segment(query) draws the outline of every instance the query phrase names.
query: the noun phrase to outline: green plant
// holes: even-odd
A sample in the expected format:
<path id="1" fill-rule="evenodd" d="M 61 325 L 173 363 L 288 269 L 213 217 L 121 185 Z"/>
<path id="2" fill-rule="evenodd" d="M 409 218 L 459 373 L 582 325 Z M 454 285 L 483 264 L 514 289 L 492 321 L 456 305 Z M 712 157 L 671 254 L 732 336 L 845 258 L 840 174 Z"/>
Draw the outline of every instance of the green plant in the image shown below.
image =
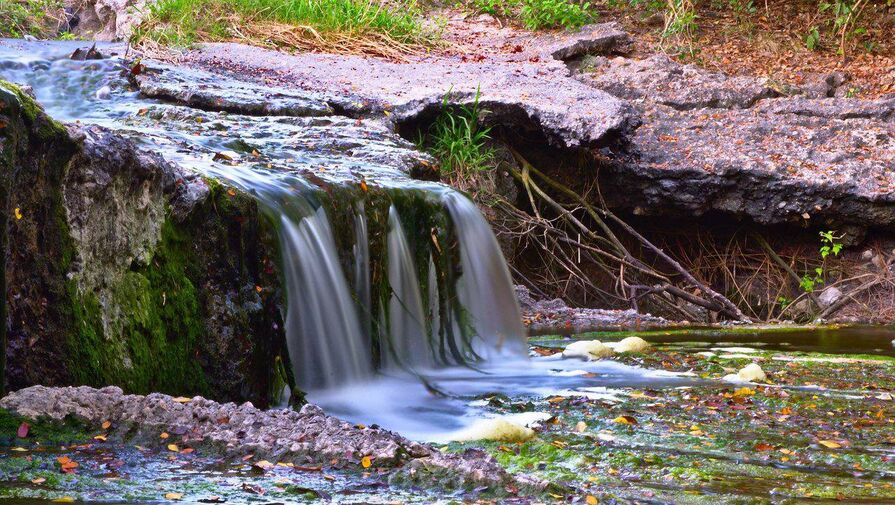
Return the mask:
<path id="1" fill-rule="evenodd" d="M 589 11 L 590 3 L 575 3 L 568 0 L 525 0 L 521 12 L 522 23 L 525 27 L 532 30 L 557 28 L 572 29 L 577 28 L 594 20 L 594 16 Z"/>
<path id="2" fill-rule="evenodd" d="M 0 37 L 20 38 L 29 35 L 41 38 L 53 37 L 59 26 L 58 15 L 63 9 L 63 2 L 59 0 L 0 0 Z"/>
<path id="3" fill-rule="evenodd" d="M 868 0 L 834 0 L 831 2 L 821 1 L 819 4 L 819 9 L 821 13 L 828 13 L 832 15 L 831 24 L 834 31 L 840 38 L 839 48 L 838 53 L 844 55 L 846 52 L 846 46 L 847 40 L 850 36 L 859 35 L 866 33 L 866 29 L 856 26 L 862 16 L 864 9 L 868 5 Z"/>
<path id="4" fill-rule="evenodd" d="M 820 256 L 824 264 L 815 268 L 813 272 L 804 274 L 801 279 L 800 286 L 803 291 L 807 293 L 811 293 L 820 285 L 825 284 L 825 263 L 829 255 L 837 256 L 841 252 L 843 245 L 841 240 L 845 235 L 836 235 L 834 231 L 821 231 L 819 233 L 821 244 L 819 251 Z"/>
<path id="5" fill-rule="evenodd" d="M 689 40 L 692 36 L 697 27 L 696 20 L 698 18 L 692 0 L 668 0 L 666 8 L 665 19 L 665 24 L 662 35 L 667 38 L 676 35 L 683 36 Z"/>
<path id="6" fill-rule="evenodd" d="M 441 111 L 429 131 L 431 146 L 428 150 L 440 160 L 442 175 L 448 178 L 458 177 L 465 178 L 488 167 L 494 161 L 494 151 L 488 145 L 490 128 L 480 125 L 480 118 L 489 112 L 480 108 L 480 91 L 478 88 L 471 104 L 458 106 L 450 106 L 451 92 L 446 93 L 443 99 Z"/>
<path id="7" fill-rule="evenodd" d="M 819 47 L 820 39 L 820 35 L 818 26 L 813 26 L 809 31 L 805 39 L 805 43 L 806 47 L 810 50 L 815 50 Z"/>

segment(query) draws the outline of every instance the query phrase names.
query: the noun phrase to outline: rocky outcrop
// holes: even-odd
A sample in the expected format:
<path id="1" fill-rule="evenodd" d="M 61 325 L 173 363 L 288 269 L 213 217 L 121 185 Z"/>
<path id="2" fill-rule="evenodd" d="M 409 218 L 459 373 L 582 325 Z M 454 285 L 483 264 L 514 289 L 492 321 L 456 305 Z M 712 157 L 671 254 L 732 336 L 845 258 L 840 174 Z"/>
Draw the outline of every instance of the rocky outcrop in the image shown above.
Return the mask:
<path id="1" fill-rule="evenodd" d="M 461 454 L 444 453 L 431 446 L 410 441 L 397 434 L 374 426 L 368 427 L 348 423 L 327 415 L 318 407 L 306 404 L 299 413 L 291 410 L 258 410 L 250 404 L 219 403 L 200 397 L 174 399 L 164 394 L 125 395 L 120 388 L 50 388 L 35 386 L 11 394 L 0 401 L 0 407 L 29 418 L 72 419 L 94 426 L 110 422 L 110 438 L 125 439 L 145 444 L 174 443 L 181 446 L 214 448 L 233 458 L 252 454 L 255 458 L 304 466 L 318 464 L 343 466 L 358 465 L 362 458 L 368 458 L 376 468 L 391 469 L 390 481 L 401 484 L 422 484 L 462 490 L 484 487 L 499 495 L 506 495 L 509 488 L 521 493 L 542 491 L 547 484 L 533 477 L 513 476 L 482 451 L 471 451 Z M 162 431 L 173 435 L 164 441 L 158 437 Z"/>
<path id="2" fill-rule="evenodd" d="M 663 318 L 640 313 L 634 310 L 619 310 L 569 307 L 562 299 L 537 300 L 525 286 L 517 285 L 515 289 L 523 316 L 523 321 L 531 334 L 572 333 L 579 333 L 587 331 L 605 331 L 644 330 L 667 327 L 676 324 Z"/>
<path id="3" fill-rule="evenodd" d="M 602 193 L 612 207 L 628 209 L 639 215 L 690 216 L 717 213 L 766 225 L 784 223 L 812 226 L 886 227 L 895 222 L 895 183 L 892 179 L 895 161 L 895 99 L 869 101 L 843 98 L 781 97 L 765 80 L 725 76 L 670 61 L 661 55 L 642 60 L 622 58 L 594 60 L 579 79 L 616 96 L 632 100 L 642 113 L 643 124 L 631 138 L 625 152 L 608 155 L 601 172 Z"/>
<path id="4" fill-rule="evenodd" d="M 67 0 L 65 11 L 67 18 L 66 22 L 60 31 L 68 32 L 83 38 L 104 41 L 126 41 L 144 18 L 148 9 L 148 2 L 144 0 Z"/>
<path id="5" fill-rule="evenodd" d="M 275 241 L 250 196 L 188 174 L 128 140 L 100 127 L 65 127 L 47 117 L 34 101 L 10 84 L 0 86 L 0 136 L 6 197 L 3 202 L 9 236 L 3 251 L 6 258 L 5 327 L 8 333 L 6 382 L 14 389 L 37 383 L 52 385 L 119 385 L 132 392 L 164 391 L 179 394 L 201 393 L 219 399 L 248 399 L 264 405 L 273 400 L 272 383 L 283 384 L 285 377 L 273 378 L 275 357 L 284 354 L 284 340 L 279 308 L 282 295 L 276 271 Z"/>
<path id="6" fill-rule="evenodd" d="M 575 55 L 587 50 L 614 52 L 623 50 L 631 40 L 613 24 L 586 27 L 576 33 L 548 38 L 527 38 L 518 42 L 518 48 L 503 57 L 470 62 L 463 58 L 433 57 L 405 63 L 353 56 L 304 53 L 291 55 L 238 44 L 207 44 L 184 55 L 179 64 L 200 67 L 220 73 L 231 73 L 242 79 L 296 88 L 324 95 L 340 113 L 355 116 L 384 113 L 407 130 L 434 117 L 441 109 L 445 96 L 454 104 L 470 104 L 480 92 L 481 107 L 491 112 L 486 121 L 495 125 L 530 132 L 552 145 L 564 148 L 595 148 L 613 144 L 629 135 L 639 120 L 633 108 L 623 100 L 569 78 L 569 68 L 551 55 Z M 153 96 L 151 75 L 141 82 L 141 89 Z M 406 131 L 411 137 L 416 131 Z"/>

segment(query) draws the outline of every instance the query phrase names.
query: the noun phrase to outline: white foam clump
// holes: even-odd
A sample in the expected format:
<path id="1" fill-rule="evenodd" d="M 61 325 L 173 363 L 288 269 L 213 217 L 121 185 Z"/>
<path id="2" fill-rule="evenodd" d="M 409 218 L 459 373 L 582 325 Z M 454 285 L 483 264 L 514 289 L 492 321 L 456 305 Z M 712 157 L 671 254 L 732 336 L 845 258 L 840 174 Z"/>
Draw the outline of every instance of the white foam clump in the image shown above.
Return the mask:
<path id="1" fill-rule="evenodd" d="M 450 440 L 461 442 L 486 440 L 513 443 L 514 442 L 523 442 L 534 438 L 535 434 L 534 430 L 525 426 L 511 422 L 502 418 L 493 418 L 491 419 L 482 419 L 475 422 L 470 426 L 449 436 Z"/>
<path id="2" fill-rule="evenodd" d="M 715 347 L 710 350 L 719 352 L 740 354 L 749 353 L 756 353 L 757 351 L 756 349 L 749 347 Z"/>
<path id="3" fill-rule="evenodd" d="M 592 340 L 588 341 L 580 341 L 574 342 L 566 346 L 562 354 L 564 358 L 578 358 L 586 360 L 596 360 L 612 356 L 615 352 L 612 348 L 604 344 L 598 340 Z"/>
<path id="4" fill-rule="evenodd" d="M 741 383 L 746 382 L 763 382 L 767 381 L 767 377 L 765 373 L 759 365 L 755 363 L 751 363 L 735 374 L 728 374 L 722 379 L 727 382 Z"/>
<path id="5" fill-rule="evenodd" d="M 632 336 L 633 337 L 628 337 L 615 344 L 614 349 L 616 352 L 621 353 L 629 352 L 640 353 L 644 352 L 650 349 L 650 344 L 640 337 Z"/>

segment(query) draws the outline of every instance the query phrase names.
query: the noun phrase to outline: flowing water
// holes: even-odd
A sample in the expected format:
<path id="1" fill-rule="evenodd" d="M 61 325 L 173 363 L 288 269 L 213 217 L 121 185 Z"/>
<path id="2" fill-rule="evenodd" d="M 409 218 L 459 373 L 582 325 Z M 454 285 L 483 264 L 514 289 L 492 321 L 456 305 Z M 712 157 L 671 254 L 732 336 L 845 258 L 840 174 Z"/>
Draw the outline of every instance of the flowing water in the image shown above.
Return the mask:
<path id="1" fill-rule="evenodd" d="M 288 349 L 296 380 L 311 400 L 348 419 L 391 427 L 419 439 L 443 439 L 480 417 L 474 399 L 489 393 L 538 394 L 582 388 L 597 396 L 607 384 L 654 384 L 663 377 L 672 382 L 681 379 L 612 363 L 585 364 L 552 358 L 530 358 L 509 272 L 494 235 L 472 201 L 447 186 L 410 179 L 407 168 L 424 157 L 385 124 L 335 115 L 319 97 L 278 90 L 268 109 L 277 110 L 277 99 L 298 105 L 304 115 L 244 115 L 199 109 L 145 98 L 125 79 L 126 69 L 120 58 L 75 62 L 68 57 L 77 43 L 29 43 L 0 41 L 0 78 L 31 86 L 38 101 L 58 120 L 106 126 L 189 170 L 230 183 L 255 196 L 279 235 L 283 274 L 288 296 L 285 318 Z M 221 101 L 256 100 L 267 91 L 202 73 L 156 65 L 164 84 L 219 90 Z"/>

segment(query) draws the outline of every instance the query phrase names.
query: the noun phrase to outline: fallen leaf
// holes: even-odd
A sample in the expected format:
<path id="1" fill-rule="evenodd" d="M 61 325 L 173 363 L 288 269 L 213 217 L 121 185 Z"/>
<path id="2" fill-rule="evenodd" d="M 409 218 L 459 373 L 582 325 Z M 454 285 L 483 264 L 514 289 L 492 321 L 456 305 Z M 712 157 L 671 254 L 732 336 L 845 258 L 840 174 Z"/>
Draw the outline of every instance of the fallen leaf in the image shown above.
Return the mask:
<path id="1" fill-rule="evenodd" d="M 817 443 L 831 449 L 837 449 L 842 447 L 839 443 L 832 441 L 822 440 Z"/>
<path id="2" fill-rule="evenodd" d="M 184 497 L 182 493 L 169 492 L 164 495 L 164 498 L 170 500 L 180 500 Z"/>
<path id="3" fill-rule="evenodd" d="M 111 426 L 111 422 L 109 421 L 104 421 L 101 426 L 102 429 L 105 430 L 110 428 Z"/>
<path id="4" fill-rule="evenodd" d="M 107 437 L 104 435 L 98 435 L 93 437 L 95 441 L 96 440 L 103 442 L 107 441 Z"/>
<path id="5" fill-rule="evenodd" d="M 274 464 L 266 460 L 262 460 L 254 463 L 252 466 L 255 469 L 259 470 L 263 472 L 267 471 L 274 467 Z"/>
<path id="6" fill-rule="evenodd" d="M 177 445 L 175 444 L 168 444 L 167 447 L 168 450 L 172 452 L 179 452 L 179 449 Z"/>
<path id="7" fill-rule="evenodd" d="M 733 398 L 738 398 L 751 396 L 755 394 L 755 391 L 747 387 L 743 387 L 734 391 Z"/>
<path id="8" fill-rule="evenodd" d="M 27 452 L 28 450 L 28 449 L 20 447 L 14 447 L 10 450 L 17 452 Z"/>
<path id="9" fill-rule="evenodd" d="M 20 208 L 16 207 L 14 210 L 14 215 L 16 219 L 16 220 L 20 220 L 23 218 L 23 214 L 21 213 Z"/>
<path id="10" fill-rule="evenodd" d="M 30 426 L 28 423 L 22 422 L 18 428 L 17 433 L 17 437 L 20 438 L 25 438 L 27 437 L 29 432 Z"/>
<path id="11" fill-rule="evenodd" d="M 622 424 L 633 425 L 638 423 L 638 422 L 634 417 L 626 415 L 622 416 L 620 416 L 614 419 L 613 418 L 613 422 Z"/>
<path id="12" fill-rule="evenodd" d="M 52 502 L 57 503 L 72 503 L 75 501 L 73 497 L 68 496 L 64 496 L 64 497 L 57 498 L 52 500 Z"/>
<path id="13" fill-rule="evenodd" d="M 589 505 L 597 505 L 598 501 L 596 497 L 592 495 L 587 495 L 586 500 L 586 504 Z"/>
<path id="14" fill-rule="evenodd" d="M 173 398 L 173 402 L 174 401 L 178 403 L 189 403 L 191 400 L 191 398 L 183 397 L 182 396 L 180 397 Z"/>
<path id="15" fill-rule="evenodd" d="M 587 424 L 583 421 L 579 421 L 576 425 L 575 430 L 576 432 L 580 433 L 584 432 L 587 428 Z"/>
<path id="16" fill-rule="evenodd" d="M 47 480 L 44 478 L 36 478 L 30 481 L 32 482 L 30 483 L 38 485 L 43 483 Z"/>
<path id="17" fill-rule="evenodd" d="M 757 451 L 770 451 L 774 449 L 775 448 L 771 445 L 764 443 L 758 443 L 752 448 Z"/>
<path id="18" fill-rule="evenodd" d="M 160 438 L 162 439 L 166 439 L 169 438 L 169 434 L 167 432 L 163 432 L 160 434 Z"/>
<path id="19" fill-rule="evenodd" d="M 368 468 L 372 465 L 372 461 L 370 457 L 366 456 L 362 458 L 361 463 L 362 467 L 364 468 Z"/>

